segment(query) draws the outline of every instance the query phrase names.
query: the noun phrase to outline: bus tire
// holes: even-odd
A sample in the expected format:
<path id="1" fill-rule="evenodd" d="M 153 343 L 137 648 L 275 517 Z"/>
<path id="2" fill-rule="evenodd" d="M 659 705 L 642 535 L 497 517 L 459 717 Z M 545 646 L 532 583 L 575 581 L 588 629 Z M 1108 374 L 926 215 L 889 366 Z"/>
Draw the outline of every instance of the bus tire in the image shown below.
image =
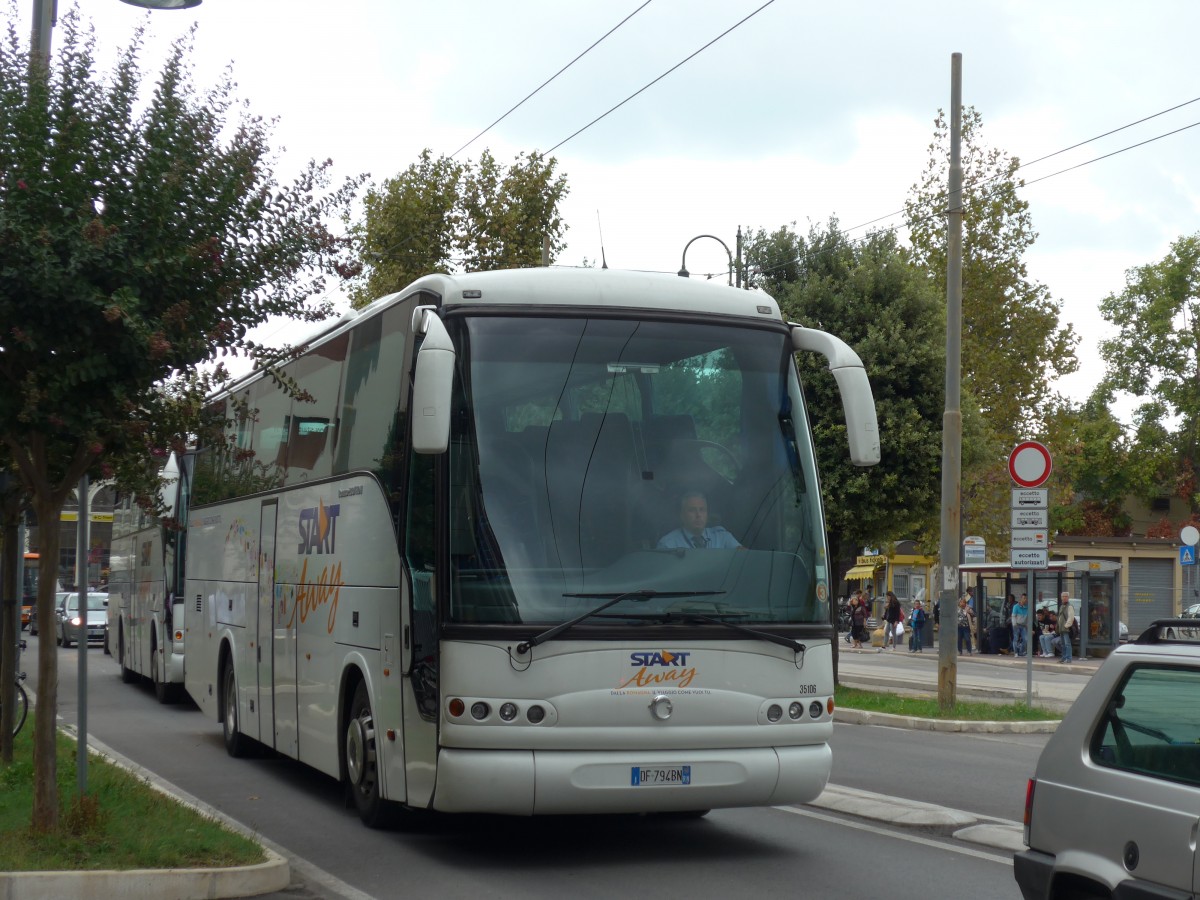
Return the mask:
<path id="1" fill-rule="evenodd" d="M 123 626 L 119 628 L 118 645 L 118 659 L 121 670 L 121 679 L 124 684 L 133 684 L 137 679 L 136 673 L 130 668 L 126 666 L 126 649 L 124 641 Z"/>
<path id="2" fill-rule="evenodd" d="M 160 653 L 157 646 L 157 640 L 152 638 L 151 658 L 152 680 L 156 698 L 160 704 L 173 704 L 178 700 L 177 685 L 166 682 L 160 675 L 160 667 L 165 670 L 165 659 L 160 659 Z"/>
<path id="3" fill-rule="evenodd" d="M 360 680 L 355 689 L 346 723 L 344 739 L 345 769 L 347 789 L 364 824 L 372 828 L 390 827 L 395 821 L 396 805 L 382 799 L 379 792 L 377 737 L 366 683 Z"/>
<path id="4" fill-rule="evenodd" d="M 249 739 L 239 731 L 236 673 L 231 659 L 227 659 L 221 671 L 221 715 L 225 748 L 230 756 L 237 758 L 246 756 L 249 748 Z"/>

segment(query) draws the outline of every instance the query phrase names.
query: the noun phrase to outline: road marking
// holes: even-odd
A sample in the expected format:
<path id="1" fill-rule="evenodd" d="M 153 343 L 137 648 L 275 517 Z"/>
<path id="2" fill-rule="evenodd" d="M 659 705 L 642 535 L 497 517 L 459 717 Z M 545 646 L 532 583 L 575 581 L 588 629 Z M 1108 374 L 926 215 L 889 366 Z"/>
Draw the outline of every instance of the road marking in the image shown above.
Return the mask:
<path id="1" fill-rule="evenodd" d="M 975 858 L 992 861 L 1012 868 L 1013 862 L 1011 856 L 1003 856 L 935 839 L 945 837 L 941 835 L 916 835 L 897 830 L 881 823 L 859 822 L 806 809 L 783 806 L 774 806 L 776 810 L 875 834 L 879 834 L 881 829 L 886 831 L 889 835 L 898 839 L 927 846 L 937 846 L 954 853 Z"/>

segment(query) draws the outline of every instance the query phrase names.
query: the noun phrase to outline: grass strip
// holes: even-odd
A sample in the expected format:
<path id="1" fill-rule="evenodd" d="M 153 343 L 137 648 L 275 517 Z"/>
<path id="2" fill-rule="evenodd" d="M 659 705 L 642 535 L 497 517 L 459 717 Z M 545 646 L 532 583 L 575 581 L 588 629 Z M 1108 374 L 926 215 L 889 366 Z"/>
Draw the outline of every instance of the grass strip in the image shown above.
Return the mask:
<path id="1" fill-rule="evenodd" d="M 859 689 L 838 685 L 835 692 L 835 705 L 851 709 L 933 719 L 979 721 L 1051 721 L 1061 719 L 1063 714 L 1035 706 L 1029 707 L 1022 703 L 957 702 L 951 711 L 942 711 L 936 696 L 908 695 Z"/>
<path id="2" fill-rule="evenodd" d="M 260 845 L 155 789 L 147 781 L 89 752 L 87 795 L 77 795 L 76 740 L 60 732 L 57 737 L 57 769 L 60 812 L 58 829 L 48 834 L 34 834 L 31 828 L 33 797 L 32 709 L 29 720 L 16 738 L 13 764 L 0 769 L 0 871 L 35 871 L 222 867 L 261 864 L 266 858 Z"/>

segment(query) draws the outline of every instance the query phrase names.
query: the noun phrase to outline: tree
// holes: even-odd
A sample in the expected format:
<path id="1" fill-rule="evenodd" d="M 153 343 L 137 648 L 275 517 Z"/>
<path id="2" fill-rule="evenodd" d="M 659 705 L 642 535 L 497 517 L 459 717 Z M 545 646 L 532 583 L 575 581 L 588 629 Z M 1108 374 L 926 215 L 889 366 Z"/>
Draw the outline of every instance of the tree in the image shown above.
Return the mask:
<path id="1" fill-rule="evenodd" d="M 983 143 L 982 116 L 971 106 L 962 111 L 961 139 L 963 230 L 962 291 L 963 324 L 961 350 L 964 415 L 969 394 L 983 419 L 970 436 L 964 419 L 961 472 L 963 523 L 969 533 L 983 535 L 990 546 L 1002 546 L 1009 527 L 1010 485 L 1003 462 L 1012 445 L 1044 429 L 1043 415 L 1054 396 L 1052 386 L 1058 377 L 1074 371 L 1079 366 L 1073 349 L 1077 340 L 1070 325 L 1060 326 L 1061 303 L 1052 298 L 1047 287 L 1031 280 L 1022 257 L 1036 239 L 1028 203 L 1017 195 L 1024 182 L 1017 176 L 1020 160 Z M 950 131 L 946 115 L 939 110 L 928 162 L 905 205 L 914 261 L 927 271 L 945 297 L 947 260 L 946 213 Z"/>
<path id="2" fill-rule="evenodd" d="M 555 174 L 556 160 L 536 153 L 519 155 L 506 170 L 485 150 L 477 164 L 459 163 L 426 149 L 403 173 L 366 192 L 363 219 L 350 230 L 359 245 L 364 274 L 351 288 L 352 304 L 359 309 L 379 297 L 398 290 L 424 274 L 462 269 L 473 271 L 540 265 L 544 238 L 548 239 L 551 259 L 562 249 L 566 227 L 558 208 L 568 189 L 565 176 Z"/>
<path id="3" fill-rule="evenodd" d="M 1128 270 L 1125 288 L 1118 294 L 1110 294 L 1101 304 L 1101 315 L 1119 329 L 1116 337 L 1101 342 L 1100 351 L 1107 368 L 1099 393 L 1107 399 L 1118 391 L 1126 391 L 1141 399 L 1134 416 L 1136 430 L 1133 451 L 1144 458 L 1147 475 L 1140 484 L 1142 497 L 1165 493 L 1177 495 L 1187 500 L 1194 518 L 1200 513 L 1200 278 L 1200 233 L 1179 238 L 1161 261 Z"/>
<path id="4" fill-rule="evenodd" d="M 849 461 L 840 399 L 825 360 L 806 353 L 797 356 L 817 448 L 832 565 L 848 565 L 860 545 L 882 545 L 928 531 L 939 508 L 942 403 L 944 366 L 944 315 L 939 297 L 925 274 L 912 264 L 892 233 L 876 233 L 859 242 L 848 241 L 832 219 L 824 229 L 814 227 L 804 239 L 785 227 L 770 234 L 760 232 L 748 239 L 747 260 L 756 282 L 775 296 L 787 318 L 807 326 L 826 330 L 846 341 L 864 361 L 875 397 L 881 445 L 881 464 L 867 468 L 854 467 Z"/>
<path id="5" fill-rule="evenodd" d="M 148 98 L 138 64 L 144 36 L 140 28 L 106 79 L 96 74 L 94 33 L 83 27 L 77 9 L 61 20 L 62 47 L 50 63 L 30 58 L 16 32 L 10 4 L 6 39 L 0 49 L 0 318 L 0 433 L 40 522 L 53 524 L 81 476 L 126 471 L 132 478 L 149 471 L 147 456 L 187 432 L 207 388 L 222 377 L 222 370 L 198 375 L 195 367 L 231 350 L 259 357 L 265 350 L 246 340 L 247 330 L 277 315 L 319 319 L 329 304 L 309 301 L 329 272 L 347 272 L 344 245 L 325 224 L 342 218 L 360 179 L 329 190 L 328 164 L 311 163 L 291 185 L 280 185 L 270 167 L 269 127 L 244 111 L 232 119 L 234 86 L 227 75 L 208 93 L 195 93 L 188 63 L 194 31 L 174 46 Z M 52 830 L 58 817 L 54 740 L 57 691 L 56 653 L 51 641 L 39 646 L 39 702 L 36 709 L 34 830 Z M 55 579 L 42 578 L 37 602 L 39 619 L 51 620 Z M 41 528 L 42 558 L 59 559 L 58 528 Z"/>

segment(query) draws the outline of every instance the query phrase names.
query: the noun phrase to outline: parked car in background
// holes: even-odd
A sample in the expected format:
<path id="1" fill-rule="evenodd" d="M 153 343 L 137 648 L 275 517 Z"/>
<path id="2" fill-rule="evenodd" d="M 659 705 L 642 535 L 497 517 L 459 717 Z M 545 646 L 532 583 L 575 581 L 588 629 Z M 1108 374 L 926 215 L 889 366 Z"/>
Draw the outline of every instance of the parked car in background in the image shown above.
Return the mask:
<path id="1" fill-rule="evenodd" d="M 1135 642 L 1117 647 L 1088 682 L 1044 748 L 1026 790 L 1024 841 L 1028 848 L 1014 855 L 1014 875 L 1025 900 L 1056 898 L 1193 898 L 1200 889 L 1196 836 L 1200 812 L 1200 644 L 1200 618 L 1161 620 L 1152 624 Z"/>
<path id="2" fill-rule="evenodd" d="M 1183 612 L 1183 616 L 1186 618 L 1200 618 L 1200 603 L 1189 605 Z"/>
<path id="3" fill-rule="evenodd" d="M 56 617 L 57 621 L 56 642 L 65 647 L 70 647 L 74 642 L 79 640 L 85 617 L 80 612 L 80 595 L 76 592 L 64 594 L 59 603 Z M 107 615 L 108 593 L 89 593 L 87 597 L 86 624 L 86 639 L 89 643 L 93 641 L 99 643 L 103 641 Z"/>

